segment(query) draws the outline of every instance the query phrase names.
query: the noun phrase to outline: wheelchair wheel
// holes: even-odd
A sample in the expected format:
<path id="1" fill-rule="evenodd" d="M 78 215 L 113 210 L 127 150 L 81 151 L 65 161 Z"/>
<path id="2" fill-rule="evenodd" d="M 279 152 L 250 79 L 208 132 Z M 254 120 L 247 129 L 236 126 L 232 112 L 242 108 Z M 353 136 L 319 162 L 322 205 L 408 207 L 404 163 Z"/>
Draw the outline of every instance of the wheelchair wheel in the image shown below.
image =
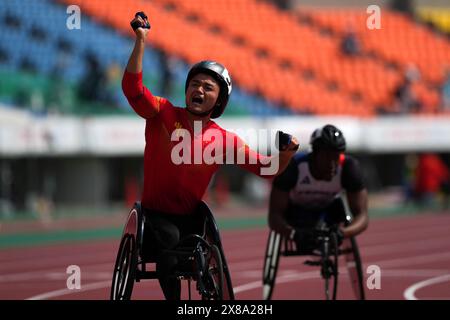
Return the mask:
<path id="1" fill-rule="evenodd" d="M 207 255 L 206 263 L 207 271 L 204 279 L 205 283 L 204 283 L 207 293 L 206 295 L 202 295 L 202 300 L 223 300 L 224 276 L 223 265 L 220 251 L 216 245 L 212 245 Z"/>
<path id="2" fill-rule="evenodd" d="M 364 279 L 362 267 L 362 263 L 358 246 L 355 237 L 350 238 L 352 251 L 353 255 L 349 257 L 354 260 L 354 266 L 352 265 L 348 266 L 351 282 L 352 280 L 352 287 L 356 296 L 360 300 L 365 300 L 364 283 Z"/>
<path id="3" fill-rule="evenodd" d="M 337 295 L 338 277 L 338 257 L 339 251 L 337 237 L 335 233 L 331 233 L 328 241 L 325 240 L 323 243 L 322 254 L 322 259 L 321 274 L 324 279 L 325 283 L 325 294 L 326 300 L 336 300 Z"/>
<path id="4" fill-rule="evenodd" d="M 205 235 L 208 242 L 217 246 L 218 250 L 219 250 L 223 266 L 224 279 L 222 295 L 224 300 L 235 300 L 231 277 L 227 262 L 222 245 L 220 234 L 218 229 L 217 224 L 211 211 L 208 207 L 205 202 L 202 201 L 200 204 L 199 209 L 205 216 Z"/>
<path id="5" fill-rule="evenodd" d="M 264 262 L 263 273 L 263 300 L 270 300 L 273 292 L 277 271 L 279 262 L 281 243 L 282 238 L 280 234 L 279 234 L 274 231 L 270 231 Z"/>
<path id="6" fill-rule="evenodd" d="M 137 255 L 136 244 L 134 236 L 130 234 L 125 234 L 122 239 L 120 245 L 114 269 L 110 300 L 130 300 L 135 279 L 135 274 L 137 263 Z"/>
<path id="7" fill-rule="evenodd" d="M 226 262 L 224 259 L 224 255 L 222 251 L 222 256 L 224 275 L 225 277 L 224 281 L 223 294 L 223 299 L 226 300 L 233 300 L 235 299 L 234 294 L 233 285 L 232 287 L 231 276 Z"/>

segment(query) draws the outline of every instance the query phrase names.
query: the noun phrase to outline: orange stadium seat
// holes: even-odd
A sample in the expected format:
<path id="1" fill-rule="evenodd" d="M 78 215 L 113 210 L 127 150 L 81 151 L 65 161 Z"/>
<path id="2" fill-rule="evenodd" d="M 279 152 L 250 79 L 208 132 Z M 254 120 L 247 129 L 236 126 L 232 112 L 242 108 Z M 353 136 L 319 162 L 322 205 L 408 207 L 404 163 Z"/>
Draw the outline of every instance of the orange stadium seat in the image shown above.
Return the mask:
<path id="1" fill-rule="evenodd" d="M 307 101 L 309 87 L 305 80 L 301 78 L 299 73 L 281 67 L 278 61 L 257 55 L 254 50 L 234 43 L 232 37 L 218 36 L 210 32 L 207 25 L 198 23 L 195 19 L 185 19 L 190 15 L 182 15 L 176 10 L 165 10 L 170 1 L 147 2 L 136 0 L 116 0 L 115 5 L 117 10 L 111 11 L 104 9 L 100 1 L 79 1 L 80 6 L 100 21 L 105 22 L 113 26 L 121 32 L 130 33 L 128 23 L 133 13 L 138 10 L 144 10 L 149 14 L 153 27 L 159 31 L 152 34 L 151 40 L 154 45 L 181 57 L 191 63 L 206 58 L 219 60 L 229 67 L 237 83 L 247 90 L 259 93 L 272 101 L 286 103 L 293 102 L 291 107 L 295 110 L 302 110 L 311 106 L 307 102 L 327 105 L 328 113 L 336 108 L 331 107 L 334 101 L 338 101 L 339 94 L 328 92 L 325 85 L 319 82 L 315 85 L 319 89 L 321 99 Z M 349 98 L 340 98 L 346 104 L 352 104 Z M 290 90 L 286 90 L 286 83 L 289 83 Z M 66 3 L 71 2 L 67 0 L 59 0 Z M 253 7 L 254 1 L 248 1 Z M 230 8 L 236 8 L 232 4 Z M 158 13 L 152 15 L 152 11 Z M 291 92 L 296 93 L 293 97 Z M 233 1 L 229 3 L 239 3 Z"/>
<path id="2" fill-rule="evenodd" d="M 387 62 L 395 62 L 402 68 L 412 63 L 418 67 L 423 77 L 422 82 L 429 82 L 435 85 L 442 81 L 443 68 L 450 63 L 450 44 L 446 39 L 431 32 L 425 27 L 414 22 L 408 18 L 399 14 L 387 11 L 383 11 L 382 24 L 382 29 L 372 31 L 366 28 L 367 13 L 358 9 L 332 10 L 302 9 L 301 12 L 311 17 L 318 25 L 329 28 L 340 34 L 346 31 L 347 25 L 351 24 L 362 42 L 365 50 L 375 52 Z M 385 76 L 389 76 L 387 92 L 391 91 L 396 82 L 395 78 L 401 78 L 400 70 L 388 72 L 386 68 L 377 68 L 384 72 Z M 427 103 L 433 103 L 436 110 L 439 100 L 432 97 L 436 95 L 424 85 L 422 97 L 426 98 Z"/>
<path id="3" fill-rule="evenodd" d="M 153 33 L 151 38 L 154 45 L 181 57 L 191 63 L 206 58 L 219 60 L 228 66 L 238 84 L 249 91 L 261 94 L 270 100 L 287 104 L 295 110 L 311 108 L 321 114 L 340 113 L 344 110 L 356 115 L 373 115 L 377 106 L 388 101 L 401 76 L 400 70 L 385 67 L 386 62 L 395 62 L 402 68 L 409 62 L 416 63 L 426 81 L 438 81 L 442 75 L 439 69 L 443 60 L 449 61 L 449 45 L 446 41 L 437 39 L 434 35 L 403 17 L 392 13 L 386 13 L 383 17 L 383 30 L 369 31 L 365 28 L 366 12 L 353 11 L 303 10 L 319 25 L 330 28 L 336 33 L 343 33 L 351 22 L 362 40 L 364 51 L 378 53 L 378 58 L 369 57 L 347 58 L 339 53 L 339 36 L 322 35 L 319 29 L 298 23 L 296 15 L 283 12 L 269 4 L 253 0 L 217 0 L 213 2 L 206 0 L 189 1 L 157 0 L 150 2 L 139 0 L 116 0 L 114 10 L 107 10 L 100 0 L 79 1 L 84 10 L 100 21 L 111 25 L 121 32 L 130 34 L 129 19 L 136 10 L 148 11 L 153 27 L 159 31 Z M 434 109 L 439 103 L 427 86 L 421 86 L 421 95 Z M 306 80 L 300 75 L 309 72 L 313 79 Z M 328 89 L 329 84 L 335 86 L 334 92 Z M 425 44 L 419 50 L 417 43 Z M 69 0 L 59 0 L 68 4 Z M 208 3 L 208 11 L 203 10 Z"/>
<path id="4" fill-rule="evenodd" d="M 223 19 L 222 15 L 216 14 L 216 11 L 204 13 L 202 1 L 177 2 L 178 7 L 187 12 L 194 12 L 199 15 L 209 23 L 221 25 L 225 30 L 229 30 L 237 36 L 244 38 L 254 47 L 263 48 L 275 58 L 282 61 L 289 61 L 295 69 L 311 69 L 321 76 L 329 70 L 329 65 L 335 57 L 338 46 L 336 42 L 320 36 L 309 28 L 300 26 L 292 16 L 280 12 L 268 4 L 257 2 L 253 0 L 237 1 L 230 1 L 220 0 L 214 3 L 222 8 L 229 4 L 233 7 L 226 10 L 235 10 L 230 13 L 231 18 Z M 322 80 L 338 82 L 341 74 L 339 67 L 334 74 L 330 74 Z M 244 20 L 247 27 L 243 27 L 242 23 L 235 23 L 236 16 L 240 21 Z M 173 0 L 157 0 L 164 3 L 173 2 Z M 241 11 L 235 11 L 239 6 Z"/>
<path id="5" fill-rule="evenodd" d="M 334 39 L 322 36 L 309 27 L 301 26 L 293 16 L 279 11 L 270 5 L 252 0 L 243 0 L 237 1 L 221 0 L 215 1 L 216 8 L 226 8 L 230 13 L 225 20 L 220 11 L 215 10 L 204 12 L 204 0 L 200 1 L 175 1 L 178 7 L 188 13 L 194 13 L 202 17 L 208 23 L 221 26 L 224 30 L 228 30 L 236 36 L 243 38 L 254 48 L 263 48 L 270 54 L 270 58 L 283 61 L 289 61 L 296 70 L 310 69 L 316 73 L 319 81 L 334 82 L 343 84 L 343 93 L 348 95 L 355 91 L 364 91 L 371 81 L 369 77 L 363 76 L 366 81 L 356 81 L 350 77 L 346 77 L 349 68 L 343 69 L 339 63 L 330 68 L 330 64 L 338 58 L 339 43 Z M 175 3 L 173 0 L 156 0 L 162 3 Z M 378 101 L 370 100 L 367 102 L 373 104 Z M 368 73 L 361 69 L 362 74 Z M 349 61 L 350 65 L 355 62 Z"/>

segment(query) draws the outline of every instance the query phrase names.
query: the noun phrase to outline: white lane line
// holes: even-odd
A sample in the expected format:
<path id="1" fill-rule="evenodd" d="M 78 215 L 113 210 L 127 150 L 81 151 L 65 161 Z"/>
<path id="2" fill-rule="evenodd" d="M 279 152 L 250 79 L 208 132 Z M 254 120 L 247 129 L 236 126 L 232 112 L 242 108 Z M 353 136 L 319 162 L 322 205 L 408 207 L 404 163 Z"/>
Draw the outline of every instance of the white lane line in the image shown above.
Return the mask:
<path id="1" fill-rule="evenodd" d="M 7 262 L 0 262 L 0 272 L 4 272 L 4 270 L 12 269 L 14 270 L 18 264 L 26 265 L 33 261 L 33 268 L 48 268 L 55 264 L 55 261 L 59 263 L 77 264 L 78 265 L 90 262 L 90 261 L 95 260 L 99 261 L 100 260 L 106 261 L 115 259 L 115 256 L 109 252 L 105 252 L 101 253 L 97 251 L 87 252 L 83 254 L 74 254 L 70 253 L 56 253 L 51 256 L 39 257 L 31 257 L 26 255 L 22 258 L 15 259 Z"/>
<path id="2" fill-rule="evenodd" d="M 47 269 L 43 269 L 34 271 L 17 273 L 4 274 L 0 274 L 0 282 L 22 281 L 26 281 L 32 279 L 43 278 L 45 274 L 52 274 L 61 273 L 61 269 L 65 270 L 67 266 L 65 267 L 56 267 Z M 111 270 L 109 274 L 112 274 L 114 266 L 114 262 L 106 263 L 86 265 L 82 265 L 82 270 L 91 269 L 99 269 L 103 270 L 107 268 Z M 102 270 L 98 272 L 103 272 Z"/>
<path id="3" fill-rule="evenodd" d="M 317 278 L 321 278 L 319 272 L 307 272 L 301 273 L 293 274 L 277 277 L 276 284 L 286 283 L 299 281 Z M 424 275 L 420 271 L 416 273 L 415 270 L 396 270 L 392 272 L 389 271 L 383 274 L 383 276 L 394 277 L 409 277 L 416 276 L 421 277 Z M 262 280 L 242 284 L 244 285 L 236 286 L 234 289 L 235 294 L 260 288 L 262 287 Z M 417 284 L 421 284 L 426 283 L 421 287 L 441 282 L 450 281 L 450 273 L 449 275 L 441 276 L 428 280 L 423 281 Z M 408 297 L 411 297 L 410 293 L 405 293 L 405 298 L 409 300 L 418 300 L 412 295 L 413 299 L 408 299 Z M 439 297 L 433 299 L 443 299 L 447 300 L 448 298 Z M 418 289 L 419 288 L 413 288 L 413 292 Z M 433 279 L 433 283 L 428 282 Z"/>
<path id="4" fill-rule="evenodd" d="M 64 289 L 56 290 L 36 295 L 26 299 L 27 300 L 41 300 L 58 297 L 66 295 L 89 291 L 109 287 L 111 284 L 111 280 L 87 284 L 89 285 L 82 285 L 81 290 L 74 290 Z M 318 270 L 317 271 L 303 272 L 291 272 L 277 277 L 276 282 L 278 284 L 293 282 L 311 279 L 320 278 L 320 274 Z M 394 277 L 414 277 L 412 276 L 420 277 L 432 275 L 432 270 L 387 270 L 383 272 L 383 276 Z M 260 278 L 259 280 L 243 284 L 235 287 L 234 290 L 235 294 L 256 289 L 262 287 L 262 281 Z M 420 282 L 414 286 L 421 285 L 421 287 L 435 283 L 442 282 L 450 280 L 450 274 L 445 276 L 445 280 L 441 279 L 443 276 L 431 279 L 433 282 L 429 283 L 430 280 Z M 412 286 L 406 290 L 412 290 L 412 294 L 420 287 L 414 288 Z M 261 272 L 255 270 L 253 271 L 249 270 L 248 272 Z M 434 274 L 441 270 L 434 270 Z M 405 299 L 407 294 L 405 290 Z M 421 284 L 426 282 L 425 285 Z M 416 299 L 413 294 L 414 300 Z M 436 279 L 440 279 L 437 282 Z"/>
<path id="5" fill-rule="evenodd" d="M 423 241 L 414 241 L 386 247 L 387 246 L 366 246 L 363 251 L 364 265 L 373 264 L 373 262 L 369 262 L 367 258 L 376 252 L 377 254 L 382 253 L 381 249 L 383 248 L 388 252 L 392 253 L 398 251 L 404 252 L 405 249 L 417 247 L 418 243 L 422 249 L 430 249 L 436 246 L 436 244 L 440 246 L 443 241 L 436 241 L 440 238 L 436 238 Z M 0 274 L 0 282 L 23 281 L 31 279 L 36 279 L 47 273 L 56 272 L 60 271 L 61 269 L 57 267 L 53 267 L 34 271 L 17 273 L 4 274 Z M 258 259 L 253 259 L 234 263 L 230 260 L 229 263 L 230 269 L 235 272 L 243 269 L 254 268 L 255 264 L 258 263 L 262 265 L 263 261 L 258 257 Z M 448 254 L 444 254 L 440 254 L 423 256 L 415 258 L 419 260 L 414 262 L 419 263 L 424 262 L 424 263 L 436 261 L 436 257 L 439 261 L 448 256 Z M 95 267 L 96 268 L 112 268 L 113 262 L 110 263 L 90 264 L 83 266 L 83 269 Z M 399 262 L 402 263 L 404 258 L 399 259 L 385 260 L 383 263 L 383 267 L 391 267 Z M 282 263 L 286 266 L 299 265 L 298 261 L 291 259 L 287 259 Z"/>
<path id="6" fill-rule="evenodd" d="M 392 233 L 397 237 L 404 235 L 409 235 L 414 234 L 413 230 L 420 229 L 421 235 L 428 239 L 430 238 L 428 235 L 432 236 L 440 233 L 440 231 L 447 231 L 447 223 L 441 223 L 438 225 L 433 225 L 429 227 L 424 227 L 419 225 L 399 230 L 378 230 L 364 234 L 363 239 L 366 240 L 374 238 L 378 241 L 382 235 L 381 239 L 388 238 Z M 19 260 L 28 260 L 31 258 L 26 256 L 22 256 L 11 258 L 7 253 L 5 257 L 1 249 L 0 250 L 0 257 L 1 267 L 6 266 L 9 261 L 14 264 Z M 260 237 L 260 235 L 255 233 L 251 235 L 250 239 L 247 239 L 246 243 L 257 246 L 260 241 L 259 239 L 254 239 Z M 46 252 L 45 257 L 39 256 L 41 257 L 36 256 L 30 257 L 32 258 L 39 258 L 39 261 L 48 260 L 52 261 L 55 259 L 53 252 Z M 230 238 L 226 241 L 224 241 L 225 247 L 234 249 L 237 245 Z M 76 256 L 85 257 L 91 253 L 78 252 L 71 254 Z M 118 243 L 113 245 L 117 248 L 120 241 L 120 239 L 114 239 Z M 263 243 L 264 249 L 266 244 L 266 239 L 265 237 Z M 104 246 L 111 246 L 110 241 Z M 99 251 L 92 255 L 99 256 Z M 103 248 L 103 243 L 100 247 Z"/>
<path id="7" fill-rule="evenodd" d="M 55 290 L 53 291 L 47 292 L 27 298 L 26 300 L 43 300 L 51 298 L 59 297 L 65 295 L 66 295 L 83 292 L 93 290 L 104 288 L 110 286 L 112 280 L 107 280 L 109 281 L 105 281 L 97 282 L 85 285 L 82 285 L 81 289 L 77 290 L 75 289 L 71 290 L 66 288 L 66 289 Z"/>
<path id="8" fill-rule="evenodd" d="M 450 237 L 437 237 L 431 239 L 410 241 L 392 245 L 370 245 L 360 246 L 360 250 L 364 258 L 375 255 L 387 254 L 399 252 L 403 253 L 410 252 L 417 252 L 417 250 L 429 252 L 431 249 L 448 248 L 450 245 Z M 228 264 L 241 264 L 245 267 L 248 261 L 253 261 L 253 258 L 261 258 L 261 263 L 263 262 L 262 251 L 255 248 L 250 248 L 251 253 L 246 254 L 241 256 L 241 257 L 251 258 L 251 260 L 245 260 L 243 261 L 236 258 L 236 255 L 231 255 L 227 257 Z M 448 244 L 446 247 L 446 242 Z"/>
<path id="9" fill-rule="evenodd" d="M 446 252 L 444 253 L 438 253 L 419 256 L 415 257 L 394 259 L 372 262 L 370 264 L 376 264 L 383 268 L 390 267 L 400 266 L 405 265 L 406 260 L 408 266 L 422 264 L 427 264 L 433 262 L 442 261 L 446 261 L 450 260 L 450 252 Z M 367 262 L 363 265 L 368 265 L 369 263 Z"/>
<path id="10" fill-rule="evenodd" d="M 434 277 L 439 276 L 443 274 L 450 274 L 450 269 L 386 269 L 382 269 L 382 276 L 396 277 L 403 278 L 421 278 Z M 233 273 L 233 279 L 261 279 L 262 275 L 261 270 L 247 270 Z M 289 269 L 284 270 L 279 270 L 277 277 L 282 277 L 286 275 L 298 274 L 303 272 L 299 270 Z M 348 270 L 344 268 L 345 269 L 339 270 L 339 276 L 348 276 Z"/>
<path id="11" fill-rule="evenodd" d="M 0 275 L 0 283 L 15 282 L 20 282 L 38 280 L 38 281 L 53 280 L 63 280 L 67 279 L 69 275 L 64 272 L 48 272 L 44 273 L 38 273 L 34 274 L 32 273 L 20 275 L 3 275 L 5 276 Z M 94 280 L 105 279 L 112 279 L 112 272 L 83 272 L 82 275 L 83 280 L 88 279 Z"/>
<path id="12" fill-rule="evenodd" d="M 320 272 L 318 271 L 310 271 L 312 272 L 308 272 L 293 274 L 289 274 L 282 276 L 276 278 L 276 284 L 292 282 L 303 280 L 316 278 L 320 278 Z M 234 293 L 236 294 L 242 292 L 251 290 L 256 289 L 262 287 L 262 278 L 261 280 L 248 283 L 238 286 L 234 288 Z"/>
<path id="13" fill-rule="evenodd" d="M 433 262 L 441 260 L 445 260 L 450 257 L 450 253 L 438 254 L 432 254 L 419 257 L 403 258 L 399 259 L 395 259 L 373 262 L 372 263 L 380 264 L 386 267 L 401 266 L 407 264 L 408 266 L 412 264 L 417 264 Z M 238 263 L 230 263 L 230 270 L 233 271 L 233 269 L 244 269 L 250 268 L 256 264 L 256 263 L 261 264 L 261 259 L 254 259 Z M 80 291 L 81 290 L 72 290 L 62 289 L 49 292 L 52 293 L 52 297 L 63 295 L 72 294 Z M 93 283 L 95 284 L 86 285 L 81 291 L 94 290 L 100 288 L 95 285 L 99 283 Z M 288 278 L 280 277 L 280 281 L 285 282 L 290 282 L 289 277 L 292 279 L 292 275 L 290 274 Z M 245 285 L 250 288 L 253 288 L 257 283 L 256 281 Z M 102 288 L 107 286 L 110 284 L 105 282 L 99 282 L 103 283 Z M 364 248 L 364 252 L 366 252 L 366 249 L 370 250 L 370 247 L 376 247 L 374 246 L 369 246 Z M 42 295 L 38 295 L 37 297 L 43 296 L 44 298 L 47 293 L 43 293 Z M 257 286 L 262 286 L 261 281 L 258 281 L 259 285 Z M 27 272 L 21 274 L 26 277 Z M 238 291 L 243 289 L 238 287 Z M 430 240 L 428 244 L 432 244 Z M 400 249 L 399 245 L 396 249 Z M 366 262 L 365 265 L 370 264 Z M 93 285 L 92 289 L 89 288 Z"/>
<path id="14" fill-rule="evenodd" d="M 416 283 L 413 285 L 407 288 L 404 292 L 404 298 L 408 300 L 418 300 L 418 299 L 415 295 L 415 293 L 418 289 L 423 288 L 427 286 L 433 285 L 438 283 L 450 281 L 450 274 L 445 274 L 447 275 L 444 275 L 432 278 Z"/>
<path id="15" fill-rule="evenodd" d="M 424 262 L 437 261 L 442 260 L 446 260 L 450 257 L 450 253 L 442 254 L 433 254 L 419 257 L 415 257 L 398 259 L 387 260 L 374 262 L 372 263 L 385 267 L 390 267 L 401 266 L 405 265 L 410 266 L 413 264 L 420 264 Z M 41 296 L 46 297 L 46 294 L 52 294 L 51 297 L 56 297 L 60 295 L 66 295 L 76 293 L 81 291 L 79 290 L 73 290 L 63 289 L 41 294 L 43 295 L 38 295 L 39 298 Z M 234 288 L 241 291 L 237 291 L 240 292 L 260 287 L 262 286 L 262 280 L 256 281 Z M 278 282 L 278 277 L 277 279 L 277 283 L 281 283 L 286 282 L 293 281 L 292 279 L 296 279 L 295 281 L 297 281 L 298 274 L 289 274 L 282 277 L 280 277 L 282 282 Z M 299 274 L 301 275 L 300 279 L 304 279 L 304 275 L 314 274 L 314 272 L 318 274 L 318 270 L 313 272 L 306 272 Z M 102 288 L 93 286 L 93 289 L 89 289 L 89 285 L 83 286 L 82 291 L 92 290 Z M 102 287 L 108 286 L 111 283 L 109 282 Z M 230 269 L 233 273 L 233 267 L 231 264 Z M 260 259 L 254 261 L 260 263 Z"/>
<path id="16" fill-rule="evenodd" d="M 363 259 L 363 266 L 366 267 L 373 264 L 379 265 L 382 268 L 401 266 L 405 265 L 405 261 L 409 261 L 409 265 L 417 265 L 430 263 L 440 261 L 446 261 L 450 260 L 450 252 L 433 253 L 425 255 L 417 256 L 413 256 L 374 261 L 366 258 L 372 255 L 370 254 L 365 254 L 366 250 L 364 248 Z M 248 269 L 254 269 L 258 265 L 263 269 L 263 262 L 262 258 L 260 259 L 253 259 L 245 261 L 234 263 L 229 263 L 229 267 L 231 272 L 235 272 Z M 283 257 L 284 259 L 280 259 L 283 267 L 289 267 L 298 266 L 302 265 L 303 260 L 307 259 L 307 257 Z"/>

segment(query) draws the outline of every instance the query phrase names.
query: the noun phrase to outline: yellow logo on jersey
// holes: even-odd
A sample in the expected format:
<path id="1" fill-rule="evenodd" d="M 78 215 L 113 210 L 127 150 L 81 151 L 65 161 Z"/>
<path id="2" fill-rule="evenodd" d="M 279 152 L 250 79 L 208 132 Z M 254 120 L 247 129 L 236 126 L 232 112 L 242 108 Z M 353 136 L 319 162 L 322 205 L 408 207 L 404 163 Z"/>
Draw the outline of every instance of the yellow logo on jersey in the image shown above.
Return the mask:
<path id="1" fill-rule="evenodd" d="M 182 130 L 183 128 L 182 124 L 180 122 L 176 122 L 174 123 L 175 129 L 175 133 L 177 138 L 183 135 L 184 134 L 184 130 Z"/>
<path id="2" fill-rule="evenodd" d="M 157 111 L 159 112 L 160 108 L 161 101 L 161 97 L 157 96 L 155 96 L 156 104 Z"/>

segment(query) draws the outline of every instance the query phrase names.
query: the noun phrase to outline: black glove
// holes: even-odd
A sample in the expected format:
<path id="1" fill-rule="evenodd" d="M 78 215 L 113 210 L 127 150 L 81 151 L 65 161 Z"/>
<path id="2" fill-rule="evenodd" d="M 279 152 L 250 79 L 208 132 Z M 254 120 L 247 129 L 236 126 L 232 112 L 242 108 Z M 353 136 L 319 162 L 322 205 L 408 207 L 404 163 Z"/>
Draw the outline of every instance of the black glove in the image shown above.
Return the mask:
<path id="1" fill-rule="evenodd" d="M 148 23 L 148 19 L 147 14 L 146 16 L 144 12 L 138 12 L 135 14 L 135 18 L 136 17 L 140 16 L 145 22 L 145 23 L 143 26 L 141 22 L 137 20 L 131 23 L 130 24 L 133 29 L 134 30 L 135 30 L 140 27 L 148 29 L 152 28 L 151 27 L 149 21 Z"/>
<path id="2" fill-rule="evenodd" d="M 287 148 L 290 144 L 292 140 L 292 135 L 285 133 L 281 131 L 277 131 L 276 137 L 276 141 L 275 141 L 277 149 L 281 151 L 283 151 L 287 149 Z M 297 150 L 299 146 L 297 145 L 295 149 L 292 150 Z"/>

